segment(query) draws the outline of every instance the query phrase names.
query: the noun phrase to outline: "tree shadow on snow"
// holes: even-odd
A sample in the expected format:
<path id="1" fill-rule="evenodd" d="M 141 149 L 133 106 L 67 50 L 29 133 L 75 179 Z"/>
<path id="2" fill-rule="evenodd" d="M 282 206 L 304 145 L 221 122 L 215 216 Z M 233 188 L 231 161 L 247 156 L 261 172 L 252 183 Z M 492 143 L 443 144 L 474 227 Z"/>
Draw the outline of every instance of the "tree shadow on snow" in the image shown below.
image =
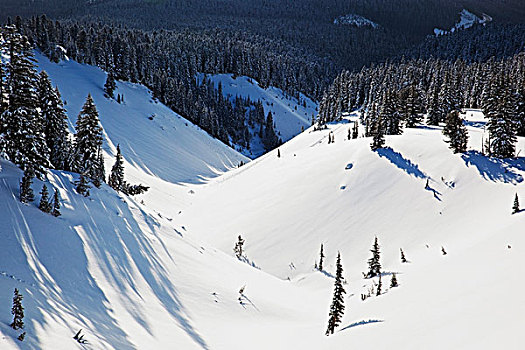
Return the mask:
<path id="1" fill-rule="evenodd" d="M 523 176 L 516 171 L 525 171 L 525 163 L 523 157 L 514 159 L 503 159 L 488 157 L 483 155 L 479 152 L 475 151 L 469 151 L 461 155 L 461 157 L 465 162 L 467 166 L 474 166 L 485 180 L 495 182 L 500 182 L 516 184 L 523 182 Z"/>
<path id="2" fill-rule="evenodd" d="M 339 330 L 339 331 L 343 331 L 354 327 L 368 324 L 375 323 L 381 323 L 385 321 L 383 320 L 369 319 L 371 320 L 363 320 L 356 322 L 353 323 Z"/>
<path id="3" fill-rule="evenodd" d="M 419 169 L 418 165 L 413 163 L 409 160 L 403 157 L 400 153 L 396 152 L 390 147 L 380 148 L 376 152 L 380 157 L 388 159 L 390 162 L 400 169 L 404 171 L 408 174 L 414 176 L 418 178 L 427 178 L 427 176 Z"/>

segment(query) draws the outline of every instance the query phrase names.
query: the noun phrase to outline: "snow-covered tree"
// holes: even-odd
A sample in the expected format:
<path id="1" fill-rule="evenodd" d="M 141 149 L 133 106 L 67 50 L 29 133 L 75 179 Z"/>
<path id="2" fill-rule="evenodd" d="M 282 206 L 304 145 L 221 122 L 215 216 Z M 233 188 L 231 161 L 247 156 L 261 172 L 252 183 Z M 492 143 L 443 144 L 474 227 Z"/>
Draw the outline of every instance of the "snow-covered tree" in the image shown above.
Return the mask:
<path id="1" fill-rule="evenodd" d="M 125 185 L 124 176 L 123 158 L 122 157 L 119 145 L 117 145 L 117 153 L 115 158 L 115 163 L 112 168 L 108 181 L 108 185 L 117 191 L 122 191 Z"/>
<path id="2" fill-rule="evenodd" d="M 52 204 L 49 197 L 49 193 L 46 185 L 44 184 L 40 193 L 41 197 L 40 201 L 39 206 L 38 208 L 42 211 L 46 213 L 50 213 L 52 209 Z"/>
<path id="3" fill-rule="evenodd" d="M 92 187 L 90 187 L 85 175 L 81 173 L 79 179 L 75 182 L 76 188 L 76 192 L 86 197 L 88 197 L 90 194 L 89 189 Z"/>
<path id="4" fill-rule="evenodd" d="M 343 286 L 343 269 L 342 267 L 340 253 L 338 252 L 336 264 L 336 275 L 334 285 L 334 290 L 332 302 L 330 307 L 328 325 L 325 335 L 329 335 L 334 333 L 335 329 L 340 323 L 344 313 L 345 308 L 344 303 L 344 295 L 346 292 Z"/>
<path id="5" fill-rule="evenodd" d="M 377 237 L 375 237 L 375 240 L 372 249 L 369 251 L 372 253 L 372 257 L 368 260 L 369 270 L 366 276 L 367 278 L 371 278 L 379 275 L 380 273 L 381 268 L 380 259 L 380 248 L 379 246 Z"/>
<path id="6" fill-rule="evenodd" d="M 243 244 L 244 246 L 245 241 L 241 236 L 241 235 L 238 236 L 238 240 L 236 243 L 234 248 L 234 252 L 236 256 L 238 259 L 242 259 L 242 258 L 244 255 Z"/>
<path id="7" fill-rule="evenodd" d="M 23 203 L 28 203 L 34 201 L 34 193 L 31 187 L 33 180 L 34 176 L 34 172 L 33 172 L 31 167 L 29 167 L 24 173 L 24 175 L 20 184 L 20 201 Z"/>
<path id="8" fill-rule="evenodd" d="M 61 207 L 60 202 L 59 194 L 57 189 L 55 189 L 53 198 L 52 209 L 51 214 L 56 217 L 60 216 L 61 215 L 60 208 Z"/>
<path id="9" fill-rule="evenodd" d="M 114 98 L 114 92 L 116 88 L 116 85 L 115 78 L 112 72 L 110 71 L 107 76 L 107 78 L 104 87 L 105 96 L 109 98 Z M 119 96 L 119 104 L 120 102 L 120 94 Z"/>
<path id="10" fill-rule="evenodd" d="M 318 268 L 321 272 L 323 269 L 323 264 L 325 255 L 324 254 L 324 248 L 322 243 L 321 245 L 320 252 L 320 256 Z"/>
<path id="11" fill-rule="evenodd" d="M 11 312 L 13 316 L 13 320 L 11 324 L 10 325 L 12 328 L 16 330 L 24 328 L 24 324 L 23 320 L 24 316 L 24 309 L 22 305 L 22 301 L 23 297 L 17 288 L 15 288 L 14 291 L 13 303 Z"/>
<path id="12" fill-rule="evenodd" d="M 397 274 L 393 273 L 391 279 L 390 289 L 391 288 L 397 287 L 399 286 L 396 275 Z"/>
<path id="13" fill-rule="evenodd" d="M 75 144 L 75 157 L 74 170 L 81 173 L 96 184 L 95 181 L 103 182 L 104 178 L 101 173 L 101 169 L 103 169 L 103 162 L 101 162 L 102 128 L 99 123 L 98 112 L 91 95 L 88 95 L 85 103 L 77 119 L 76 125 Z"/>
<path id="14" fill-rule="evenodd" d="M 401 260 L 402 263 L 407 263 L 407 260 L 403 251 L 402 248 L 400 248 Z"/>
<path id="15" fill-rule="evenodd" d="M 466 152 L 467 148 L 468 138 L 468 133 L 466 128 L 463 123 L 463 119 L 460 117 L 460 113 L 456 110 L 449 113 L 446 118 L 446 124 L 443 130 L 443 134 L 449 139 L 445 142 L 449 143 L 449 148 L 453 150 L 454 153 L 462 153 Z"/>

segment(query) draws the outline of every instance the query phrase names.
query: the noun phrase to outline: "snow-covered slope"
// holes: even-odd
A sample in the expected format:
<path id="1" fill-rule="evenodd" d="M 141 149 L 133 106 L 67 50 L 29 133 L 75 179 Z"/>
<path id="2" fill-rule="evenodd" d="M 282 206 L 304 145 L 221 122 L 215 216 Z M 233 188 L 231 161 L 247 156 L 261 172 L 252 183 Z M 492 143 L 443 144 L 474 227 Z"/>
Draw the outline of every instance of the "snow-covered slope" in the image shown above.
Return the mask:
<path id="1" fill-rule="evenodd" d="M 273 116 L 275 126 L 275 130 L 278 136 L 284 142 L 289 140 L 311 125 L 312 117 L 317 114 L 317 104 L 309 98 L 301 94 L 300 99 L 290 96 L 278 88 L 274 87 L 262 88 L 256 81 L 251 78 L 244 76 L 233 78 L 233 74 L 218 74 L 216 75 L 209 75 L 206 77 L 217 86 L 221 82 L 224 96 L 234 97 L 239 96 L 256 101 L 260 100 L 263 104 L 265 115 L 271 112 Z M 251 145 L 250 150 L 239 150 L 251 158 L 255 158 L 261 155 L 265 152 L 263 145 L 256 136 Z"/>
<path id="2" fill-rule="evenodd" d="M 279 159 L 275 150 L 237 169 L 215 176 L 246 158 L 213 139 L 160 104 L 153 103 L 146 89 L 136 85 L 119 83 L 117 93 L 124 94 L 125 103 L 120 105 L 101 96 L 105 75 L 98 69 L 69 62 L 53 65 L 39 55 L 39 64 L 60 88 L 73 122 L 88 92 L 93 93 L 106 134 L 107 168 L 118 142 L 122 146 L 127 180 L 152 186 L 147 194 L 131 198 L 117 194 L 104 184 L 87 199 L 74 192 L 75 174 L 50 170 L 46 184 L 60 190 L 63 216 L 55 218 L 38 211 L 36 202 L 26 206 L 17 200 L 21 172 L 9 162 L 0 161 L 0 243 L 0 349 L 323 349 L 374 348 L 385 349 L 520 349 L 525 340 L 521 331 L 525 309 L 519 267 L 524 264 L 525 237 L 522 231 L 525 213 L 510 214 L 515 192 L 523 198 L 524 160 L 496 160 L 479 155 L 484 121 L 476 111 L 467 111 L 471 150 L 463 155 L 453 155 L 443 141 L 439 128 L 409 129 L 402 136 L 386 137 L 389 148 L 371 153 L 368 139 L 345 140 L 354 115 L 322 132 L 309 129 L 281 147 Z M 346 282 L 346 312 L 337 333 L 329 338 L 324 335 L 332 292 L 335 254 L 341 252 Z M 383 271 L 383 295 L 360 300 L 376 280 L 362 279 L 375 235 L 381 244 Z M 16 286 L 23 293 L 27 336 L 23 342 L 15 340 L 19 333 L 9 329 L 12 292 Z M 260 269 L 238 261 L 231 252 L 239 233 L 246 239 L 246 254 Z M 312 269 L 322 242 L 326 256 L 323 273 Z M 81 346 L 71 337 L 81 329 L 89 343 Z M 398 272 L 399 288 L 388 289 L 391 272 Z M 403 248 L 410 263 L 400 264 L 399 248 Z M 329 131 L 335 133 L 335 143 L 327 144 Z M 43 183 L 37 180 L 32 188 L 38 193 Z M 449 254 L 441 255 L 442 245 Z M 521 138 L 518 149 L 525 148 Z"/>
<path id="3" fill-rule="evenodd" d="M 482 19 L 473 13 L 465 9 L 463 9 L 459 14 L 459 19 L 455 26 L 449 30 L 449 31 L 437 28 L 434 29 L 434 34 L 437 36 L 452 33 L 457 30 L 466 29 L 471 27 L 476 24 L 484 24 L 492 21 L 491 17 L 483 13 Z"/>
<path id="4" fill-rule="evenodd" d="M 217 179 L 196 193 L 193 205 L 183 212 L 182 219 L 187 228 L 209 243 L 230 254 L 238 233 L 246 240 L 246 253 L 261 269 L 307 289 L 322 290 L 329 299 L 330 288 L 320 282 L 320 272 L 311 272 L 323 242 L 327 258 L 324 269 L 333 274 L 336 253 L 341 251 L 347 282 L 347 308 L 343 326 L 356 323 L 327 342 L 336 348 L 344 344 L 349 348 L 364 346 L 417 349 L 467 348 L 471 349 L 504 347 L 518 349 L 525 339 L 519 331 L 525 306 L 520 290 L 525 285 L 515 270 L 525 262 L 524 213 L 510 214 L 515 192 L 523 199 L 524 159 L 502 160 L 488 158 L 479 154 L 484 123 L 475 112 L 469 111 L 470 149 L 465 155 L 454 155 L 447 147 L 439 128 L 407 129 L 404 135 L 387 137 L 388 148 L 372 153 L 369 138 L 347 140 L 348 123 L 330 125 L 329 130 L 314 132 L 309 130 L 281 147 L 279 159 L 276 150 Z M 373 239 L 377 236 L 382 248 L 382 262 L 386 274 L 384 284 L 389 284 L 388 273 L 397 271 L 401 286 L 383 296 L 361 301 L 360 294 L 366 293 L 372 282 L 363 278 Z M 411 264 L 400 264 L 399 248 L 404 250 Z M 335 143 L 327 144 L 329 131 L 335 133 Z M 523 149 L 525 142 L 520 138 L 518 149 Z M 445 257 L 441 252 L 441 246 L 449 253 Z"/>
<path id="5" fill-rule="evenodd" d="M 339 17 L 335 19 L 333 23 L 339 25 L 352 25 L 358 27 L 368 27 L 375 28 L 373 29 L 379 28 L 379 24 L 376 23 L 362 16 L 355 14 L 348 14 Z"/>

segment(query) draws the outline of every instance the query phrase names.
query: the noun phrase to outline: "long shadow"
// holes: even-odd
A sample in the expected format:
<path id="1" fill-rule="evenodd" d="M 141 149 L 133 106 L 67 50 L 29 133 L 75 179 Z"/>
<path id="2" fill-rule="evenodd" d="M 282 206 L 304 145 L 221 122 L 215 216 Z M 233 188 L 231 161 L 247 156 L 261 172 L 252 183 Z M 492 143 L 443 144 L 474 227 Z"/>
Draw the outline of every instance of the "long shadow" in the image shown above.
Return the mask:
<path id="1" fill-rule="evenodd" d="M 385 321 L 383 320 L 377 320 L 371 319 L 369 320 L 362 320 L 351 324 L 339 330 L 339 331 L 343 331 L 354 327 L 368 324 L 375 323 L 380 323 Z"/>
<path id="2" fill-rule="evenodd" d="M 0 270 L 7 271 L 29 282 L 25 290 L 29 296 L 24 301 L 32 322 L 27 322 L 27 334 L 36 334 L 34 327 L 46 328 L 46 324 L 50 321 L 68 325 L 72 336 L 82 327 L 87 340 L 97 339 L 108 348 L 119 349 L 131 349 L 135 348 L 115 318 L 111 300 L 104 293 L 99 281 L 93 277 L 92 264 L 94 260 L 99 271 L 119 294 L 123 307 L 148 333 L 153 334 L 152 326 L 147 316 L 147 305 L 139 289 L 140 277 L 146 282 L 158 300 L 178 324 L 201 349 L 208 349 L 206 342 L 198 333 L 189 320 L 173 282 L 163 265 L 167 261 L 175 262 L 162 242 L 160 252 L 156 251 L 151 242 L 163 240 L 158 231 L 159 225 L 155 218 L 140 210 L 131 210 L 128 204 L 105 185 L 100 189 L 93 189 L 91 198 L 85 198 L 75 193 L 69 180 L 61 176 L 52 176 L 56 187 L 66 190 L 68 195 L 63 198 L 62 217 L 56 218 L 38 211 L 33 204 L 27 206 L 19 203 L 15 196 L 0 201 L 0 210 L 9 213 L 9 221 L 0 226 L 0 236 L 9 238 L 10 242 L 4 242 L 10 253 L 5 257 L 0 256 Z M 25 347 L 32 349 L 42 348 L 35 336 L 26 338 Z M 2 186 L 11 189 L 18 187 L 19 178 L 13 178 Z M 168 258 L 161 262 L 161 252 Z M 76 320 L 76 324 L 71 324 L 70 319 Z M 155 239 L 148 238 L 150 233 Z"/>
<path id="3" fill-rule="evenodd" d="M 516 184 L 523 182 L 523 176 L 516 171 L 525 171 L 525 158 L 507 159 L 503 159 L 488 157 L 483 155 L 479 152 L 475 151 L 469 151 L 461 156 L 467 166 L 474 166 L 485 180 L 495 182 L 500 182 Z"/>
<path id="4" fill-rule="evenodd" d="M 393 164 L 400 169 L 404 171 L 408 174 L 414 176 L 418 178 L 427 178 L 427 176 L 419 169 L 418 165 L 413 163 L 409 160 L 403 157 L 399 152 L 395 152 L 392 148 L 388 147 L 382 148 L 377 150 L 376 152 L 379 156 L 387 159 Z"/>

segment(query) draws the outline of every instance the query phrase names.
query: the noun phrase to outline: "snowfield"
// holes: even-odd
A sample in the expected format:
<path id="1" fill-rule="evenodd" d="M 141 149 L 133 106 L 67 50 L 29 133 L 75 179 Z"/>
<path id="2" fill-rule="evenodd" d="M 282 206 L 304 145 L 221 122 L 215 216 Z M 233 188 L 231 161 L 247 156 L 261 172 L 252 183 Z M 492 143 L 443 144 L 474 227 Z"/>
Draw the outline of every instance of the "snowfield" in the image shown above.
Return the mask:
<path id="1" fill-rule="evenodd" d="M 134 197 L 121 196 L 105 184 L 85 198 L 74 191 L 75 174 L 50 170 L 45 185 L 59 189 L 62 200 L 62 217 L 55 218 L 37 210 L 41 180 L 33 183 L 37 201 L 26 206 L 18 201 L 21 171 L 9 162 L 0 161 L 0 207 L 2 215 L 0 269 L 0 349 L 347 349 L 372 347 L 379 349 L 522 349 L 525 339 L 522 329 L 525 312 L 524 283 L 519 271 L 525 262 L 524 212 L 510 215 L 515 192 L 525 204 L 525 159 L 499 160 L 481 155 L 484 119 L 478 111 L 466 110 L 470 150 L 461 156 L 450 152 L 438 127 L 407 128 L 403 135 L 386 137 L 387 148 L 372 153 L 369 138 L 347 139 L 347 132 L 357 117 L 353 114 L 321 131 L 307 130 L 277 149 L 237 169 L 237 164 L 248 159 L 211 137 L 161 104 L 153 102 L 147 88 L 118 82 L 116 94 L 124 94 L 124 105 L 103 97 L 104 73 L 96 68 L 65 61 L 57 66 L 38 55 L 39 67 L 46 70 L 63 95 L 72 124 L 89 91 L 94 97 L 105 132 L 106 169 L 110 170 L 117 143 L 121 145 L 127 181 L 152 187 L 146 194 Z M 324 336 L 332 294 L 336 255 L 340 250 L 346 283 L 345 314 L 341 325 L 333 336 Z M 383 295 L 360 299 L 378 279 L 363 279 L 373 240 L 377 235 L 381 249 Z M 15 286 L 22 292 L 27 336 L 22 343 L 15 339 L 19 333 L 9 328 L 12 293 Z M 245 240 L 246 255 L 259 269 L 235 259 L 233 248 L 239 233 Z M 326 256 L 323 273 L 313 269 L 322 242 Z M 89 344 L 81 345 L 71 338 L 81 329 Z M 400 287 L 389 288 L 392 272 L 396 272 Z M 399 249 L 403 249 L 410 263 L 401 264 Z M 335 134 L 335 143 L 328 144 L 329 131 Z M 524 150 L 525 139 L 519 138 L 518 150 Z"/>

